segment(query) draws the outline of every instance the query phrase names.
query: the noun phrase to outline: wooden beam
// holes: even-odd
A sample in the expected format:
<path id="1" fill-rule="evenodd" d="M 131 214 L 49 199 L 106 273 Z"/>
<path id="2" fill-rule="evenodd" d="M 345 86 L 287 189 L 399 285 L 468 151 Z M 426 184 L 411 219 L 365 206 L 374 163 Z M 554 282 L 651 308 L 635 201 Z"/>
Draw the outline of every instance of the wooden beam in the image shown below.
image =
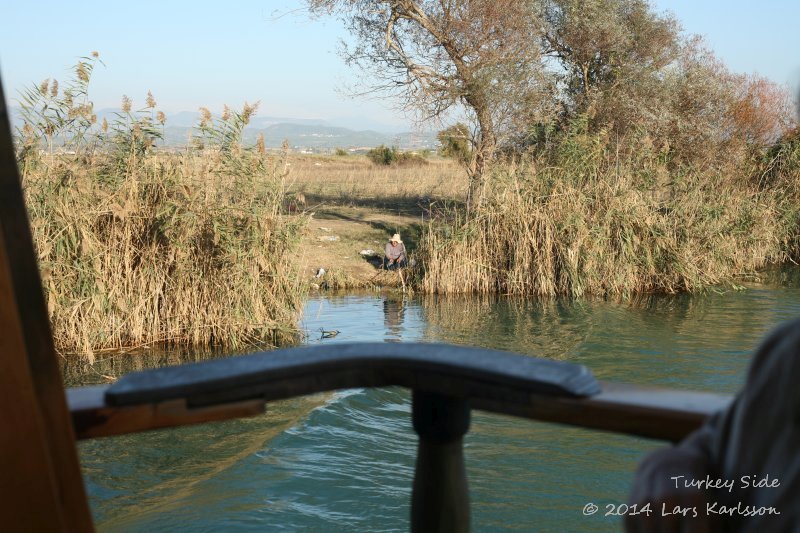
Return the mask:
<path id="1" fill-rule="evenodd" d="M 503 405 L 491 400 L 472 401 L 473 408 L 537 420 L 675 442 L 679 441 L 696 429 L 711 415 L 725 408 L 733 400 L 730 396 L 711 393 L 687 391 L 605 382 L 600 382 L 602 392 L 589 398 L 557 398 L 546 396 L 530 395 L 527 405 Z"/>
<path id="2" fill-rule="evenodd" d="M 264 413 L 264 402 L 260 400 L 253 400 L 203 408 L 188 409 L 185 400 L 173 400 L 156 404 L 147 404 L 118 408 L 105 405 L 105 395 L 108 385 L 68 389 L 67 396 L 75 432 L 78 439 L 84 439 L 134 433 L 154 429 L 174 427 L 201 423 L 254 416 Z"/>
<path id="3" fill-rule="evenodd" d="M 3 530 L 16 531 L 91 531 L 93 527 L 80 470 L 70 416 L 54 348 L 20 182 L 17 170 L 5 97 L 0 83 L 0 310 L 0 405 L 2 474 L 0 478 L 0 512 Z"/>
<path id="4" fill-rule="evenodd" d="M 56 476 L 49 453 L 46 434 L 33 382 L 25 356 L 25 348 L 21 325 L 12 300 L 13 294 L 2 234 L 0 232 L 0 379 L 2 383 L 0 388 L 0 469 L 2 476 L 0 483 L 0 507 L 5 527 L 13 531 L 65 531 L 64 517 L 60 511 L 60 507 Z M 49 508 L 54 512 L 41 512 Z"/>
<path id="5" fill-rule="evenodd" d="M 106 394 L 106 403 L 117 406 L 136 405 L 186 398 L 190 406 L 208 406 L 260 398 L 268 401 L 339 389 L 396 385 L 453 397 L 498 399 L 508 403 L 527 403 L 527 395 L 532 393 L 557 397 L 584 397 L 602 392 L 590 370 L 584 366 L 565 362 L 532 357 L 490 349 L 431 343 L 343 343 L 328 345 L 285 349 L 128 373 L 110 386 Z"/>

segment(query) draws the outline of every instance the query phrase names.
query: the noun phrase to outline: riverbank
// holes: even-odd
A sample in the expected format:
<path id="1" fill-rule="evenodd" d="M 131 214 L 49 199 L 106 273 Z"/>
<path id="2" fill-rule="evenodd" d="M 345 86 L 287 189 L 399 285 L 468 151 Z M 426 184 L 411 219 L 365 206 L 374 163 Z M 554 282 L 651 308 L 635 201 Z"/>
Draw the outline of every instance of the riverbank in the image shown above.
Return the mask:
<path id="1" fill-rule="evenodd" d="M 554 140 L 550 146 L 508 162 L 495 164 L 486 176 L 482 203 L 467 217 L 462 210 L 440 211 L 424 231 L 418 256 L 425 269 L 421 290 L 427 293 L 494 293 L 527 296 L 629 296 L 642 293 L 674 293 L 702 291 L 715 286 L 736 287 L 768 266 L 797 260 L 800 240 L 800 147 L 796 131 L 768 150 L 753 146 L 740 146 L 732 156 L 688 163 L 679 160 L 645 134 L 626 139 L 616 139 L 578 124 Z"/>
<path id="2" fill-rule="evenodd" d="M 380 167 L 359 156 L 305 156 L 245 152 L 236 167 L 201 152 L 188 151 L 183 154 L 151 154 L 131 170 L 109 178 L 106 164 L 55 158 L 26 169 L 26 189 L 55 337 L 62 352 L 90 355 L 95 351 L 156 344 L 225 345 L 234 351 L 243 346 L 285 342 L 297 331 L 296 321 L 305 293 L 337 289 L 406 290 L 428 293 L 486 293 L 570 296 L 697 291 L 718 283 L 734 286 L 751 279 L 759 268 L 791 257 L 798 212 L 789 195 L 727 181 L 708 183 L 683 175 L 678 186 L 636 184 L 630 174 L 618 173 L 612 179 L 576 179 L 566 169 L 498 166 L 481 213 L 469 222 L 459 221 L 458 208 L 445 211 L 436 206 L 456 204 L 467 177 L 456 163 L 439 158 L 411 167 Z M 420 268 L 401 276 L 377 268 L 386 241 L 398 232 Z"/>
<path id="3" fill-rule="evenodd" d="M 751 182 L 744 173 L 686 169 L 671 172 L 666 163 L 641 151 L 634 159 L 611 159 L 607 150 L 597 150 L 583 166 L 539 158 L 516 164 L 498 164 L 493 168 L 482 206 L 468 219 L 454 195 L 428 203 L 422 189 L 406 191 L 402 197 L 351 194 L 345 197 L 329 189 L 317 188 L 315 204 L 306 208 L 314 214 L 297 258 L 312 290 L 396 287 L 407 281 L 415 291 L 432 294 L 493 293 L 532 296 L 627 296 L 640 293 L 673 293 L 702 291 L 714 286 L 734 288 L 757 277 L 760 270 L 796 258 L 798 237 L 797 178 L 791 171 L 769 186 Z M 387 240 L 393 233 L 400 233 L 418 266 L 402 280 L 395 274 L 379 272 L 369 260 L 373 252 L 377 263 Z M 369 174 L 363 175 L 360 186 L 370 188 Z M 358 190 L 358 181 L 351 181 L 352 191 Z"/>
<path id="4" fill-rule="evenodd" d="M 304 277 L 309 280 L 309 287 L 312 291 L 329 289 L 402 288 L 402 281 L 397 273 L 384 271 L 379 268 L 385 244 L 394 233 L 400 234 L 409 252 L 414 250 L 418 242 L 423 222 L 421 218 L 413 213 L 400 213 L 365 207 L 331 205 L 318 207 L 310 221 L 295 256 Z"/>
<path id="5" fill-rule="evenodd" d="M 228 153 L 213 146 L 202 149 L 188 148 L 180 153 L 108 151 L 92 154 L 23 153 L 20 165 L 54 338 L 58 351 L 92 361 L 97 352 L 118 351 L 134 352 L 154 346 L 190 346 L 201 349 L 225 346 L 228 351 L 297 341 L 299 313 L 308 290 L 404 287 L 400 275 L 376 268 L 384 246 L 391 234 L 400 233 L 412 253 L 418 243 L 426 202 L 454 194 L 465 179 L 458 165 L 438 158 L 412 167 L 380 168 L 359 156 L 322 157 L 239 149 Z"/>

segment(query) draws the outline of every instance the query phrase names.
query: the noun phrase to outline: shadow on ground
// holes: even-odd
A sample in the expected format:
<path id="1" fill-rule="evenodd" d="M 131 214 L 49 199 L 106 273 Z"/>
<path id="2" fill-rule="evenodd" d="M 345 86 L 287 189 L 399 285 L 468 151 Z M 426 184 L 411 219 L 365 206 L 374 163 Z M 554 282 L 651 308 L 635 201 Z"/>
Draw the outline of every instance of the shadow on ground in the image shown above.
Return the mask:
<path id="1" fill-rule="evenodd" d="M 395 224 L 379 220 L 369 220 L 360 216 L 352 216 L 330 209 L 316 212 L 315 218 L 319 220 L 343 220 L 365 224 L 386 234 L 386 242 L 382 243 L 380 250 L 375 250 L 382 255 L 384 247 L 393 234 L 399 233 L 408 253 L 412 253 L 416 248 L 418 244 L 422 234 L 423 227 L 422 223 L 401 224 Z"/>
<path id="2" fill-rule="evenodd" d="M 436 204 L 444 202 L 457 207 L 461 207 L 463 202 L 456 202 L 451 199 L 435 198 L 424 196 L 396 196 L 366 197 L 356 198 L 337 195 L 328 195 L 306 194 L 305 198 L 308 211 L 315 209 L 311 206 L 318 205 L 324 209 L 332 207 L 356 207 L 384 211 L 392 215 L 418 217 L 427 217 Z"/>

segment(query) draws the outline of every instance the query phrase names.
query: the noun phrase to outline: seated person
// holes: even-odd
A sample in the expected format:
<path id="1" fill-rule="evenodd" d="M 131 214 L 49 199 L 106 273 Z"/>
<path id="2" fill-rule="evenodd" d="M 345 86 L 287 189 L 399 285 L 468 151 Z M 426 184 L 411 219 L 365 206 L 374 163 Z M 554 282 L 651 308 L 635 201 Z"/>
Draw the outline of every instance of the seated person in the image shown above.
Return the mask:
<path id="1" fill-rule="evenodd" d="M 800 385 L 800 319 L 780 326 L 763 343 L 752 360 L 745 385 L 728 408 L 709 418 L 704 425 L 676 446 L 656 451 L 640 463 L 632 488 L 630 503 L 642 506 L 651 502 L 652 516 L 626 516 L 626 530 L 632 531 L 742 531 L 777 532 L 800 531 Z"/>
<path id="2" fill-rule="evenodd" d="M 383 265 L 386 270 L 393 270 L 397 268 L 402 268 L 407 266 L 407 257 L 405 247 L 401 239 L 399 234 L 394 234 L 390 240 L 386 245 L 385 250 L 385 255 Z"/>

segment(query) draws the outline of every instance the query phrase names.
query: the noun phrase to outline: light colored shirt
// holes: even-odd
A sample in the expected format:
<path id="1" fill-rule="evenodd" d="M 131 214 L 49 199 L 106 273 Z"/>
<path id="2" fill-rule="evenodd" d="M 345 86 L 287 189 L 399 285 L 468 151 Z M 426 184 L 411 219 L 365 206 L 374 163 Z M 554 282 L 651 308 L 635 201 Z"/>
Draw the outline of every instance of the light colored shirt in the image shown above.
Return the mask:
<path id="1" fill-rule="evenodd" d="M 385 255 L 391 260 L 402 260 L 406 259 L 405 250 L 404 244 L 400 243 L 393 245 L 391 241 L 386 244 L 385 249 Z"/>

